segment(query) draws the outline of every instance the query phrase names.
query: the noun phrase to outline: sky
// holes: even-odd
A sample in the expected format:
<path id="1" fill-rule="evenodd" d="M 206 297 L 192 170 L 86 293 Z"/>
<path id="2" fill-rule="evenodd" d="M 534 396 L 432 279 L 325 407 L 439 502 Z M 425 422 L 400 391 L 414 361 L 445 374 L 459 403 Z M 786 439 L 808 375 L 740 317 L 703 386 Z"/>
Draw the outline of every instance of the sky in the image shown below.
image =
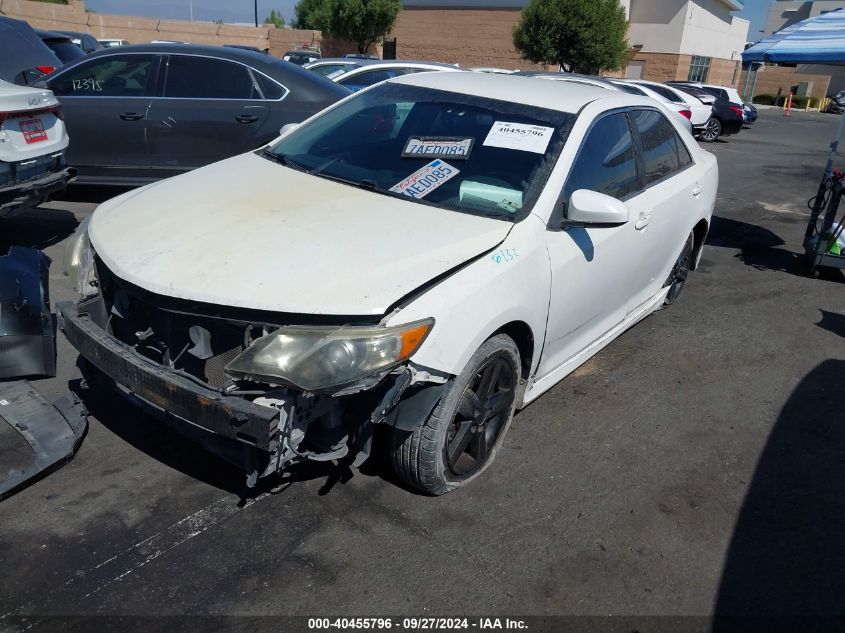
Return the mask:
<path id="1" fill-rule="evenodd" d="M 238 22 L 249 23 L 254 21 L 254 0 L 85 0 L 85 6 L 99 13 L 108 13 L 168 19 L 189 19 L 191 4 L 193 8 L 193 19 L 199 21 L 207 21 L 222 20 L 227 23 Z M 288 22 L 293 18 L 293 8 L 297 0 L 258 0 L 258 19 L 261 24 L 273 9 L 281 13 Z"/>
<path id="2" fill-rule="evenodd" d="M 254 0 L 86 0 L 86 7 L 101 13 L 111 13 L 173 19 L 189 19 L 191 4 L 193 8 L 194 20 L 209 21 L 221 19 L 225 22 L 252 22 L 254 15 Z M 751 20 L 748 40 L 753 41 L 759 40 L 759 31 L 764 28 L 766 16 L 770 0 L 745 0 L 745 9 L 737 14 Z M 274 9 L 282 14 L 289 23 L 293 17 L 293 8 L 298 0 L 258 0 L 259 23 Z"/>

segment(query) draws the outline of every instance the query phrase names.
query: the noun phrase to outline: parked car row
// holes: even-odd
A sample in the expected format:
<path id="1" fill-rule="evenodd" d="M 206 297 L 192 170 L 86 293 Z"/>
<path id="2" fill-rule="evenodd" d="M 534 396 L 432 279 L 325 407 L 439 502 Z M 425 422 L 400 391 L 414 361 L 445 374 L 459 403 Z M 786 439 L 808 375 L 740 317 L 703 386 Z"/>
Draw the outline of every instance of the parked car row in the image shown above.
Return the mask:
<path id="1" fill-rule="evenodd" d="M 543 79 L 591 85 L 606 89 L 647 96 L 659 102 L 685 119 L 695 135 L 704 142 L 712 142 L 722 137 L 738 133 L 743 127 L 756 121 L 757 111 L 752 104 L 743 102 L 734 88 L 688 82 L 670 82 L 666 84 L 636 79 L 619 79 L 559 72 L 529 71 L 514 71 L 498 68 L 480 67 L 466 70 L 488 74 L 515 74 Z M 346 86 L 354 92 L 391 78 L 416 72 L 449 71 L 464 70 L 454 65 L 417 61 L 335 58 L 323 58 L 303 65 L 306 69 Z"/>

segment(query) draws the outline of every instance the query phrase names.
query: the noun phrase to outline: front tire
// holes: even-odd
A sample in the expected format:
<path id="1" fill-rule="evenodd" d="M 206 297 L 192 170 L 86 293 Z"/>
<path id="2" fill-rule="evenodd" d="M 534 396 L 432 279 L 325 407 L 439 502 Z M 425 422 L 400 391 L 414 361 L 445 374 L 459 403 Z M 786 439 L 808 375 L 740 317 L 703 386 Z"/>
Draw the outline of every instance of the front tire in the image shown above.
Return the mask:
<path id="1" fill-rule="evenodd" d="M 722 127 L 720 121 L 714 117 L 711 117 L 707 122 L 700 134 L 700 139 L 704 142 L 714 142 L 722 135 Z"/>
<path id="2" fill-rule="evenodd" d="M 472 356 L 461 374 L 457 376 L 432 413 L 426 418 L 418 421 L 412 431 L 392 428 L 390 444 L 392 464 L 397 475 L 404 481 L 421 492 L 432 495 L 441 495 L 468 483 L 480 475 L 490 465 L 501 445 L 514 415 L 521 364 L 519 350 L 511 337 L 501 334 L 488 339 Z"/>

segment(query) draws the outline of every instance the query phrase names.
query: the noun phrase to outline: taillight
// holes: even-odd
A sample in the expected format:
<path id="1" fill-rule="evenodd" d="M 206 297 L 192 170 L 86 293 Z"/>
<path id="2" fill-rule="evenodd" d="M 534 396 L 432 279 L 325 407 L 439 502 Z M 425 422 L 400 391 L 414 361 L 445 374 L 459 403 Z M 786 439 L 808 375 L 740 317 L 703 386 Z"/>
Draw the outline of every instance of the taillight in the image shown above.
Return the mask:
<path id="1" fill-rule="evenodd" d="M 680 109 L 679 114 L 688 119 L 691 120 L 691 114 L 692 116 L 691 110 L 681 110 Z"/>
<path id="2" fill-rule="evenodd" d="M 56 69 L 54 66 L 44 65 L 39 65 L 35 67 L 36 69 L 37 70 L 41 72 L 45 75 L 47 75 L 51 73 Z"/>
<path id="3" fill-rule="evenodd" d="M 729 109 L 739 116 L 743 117 L 743 109 L 740 107 L 731 105 L 730 107 L 729 105 Z"/>
<path id="4" fill-rule="evenodd" d="M 63 120 L 63 112 L 60 105 L 55 105 L 37 109 L 29 110 L 12 111 L 4 112 L 0 111 L 0 124 L 9 119 L 16 118 L 25 118 L 47 114 L 52 114 L 58 118 Z"/>

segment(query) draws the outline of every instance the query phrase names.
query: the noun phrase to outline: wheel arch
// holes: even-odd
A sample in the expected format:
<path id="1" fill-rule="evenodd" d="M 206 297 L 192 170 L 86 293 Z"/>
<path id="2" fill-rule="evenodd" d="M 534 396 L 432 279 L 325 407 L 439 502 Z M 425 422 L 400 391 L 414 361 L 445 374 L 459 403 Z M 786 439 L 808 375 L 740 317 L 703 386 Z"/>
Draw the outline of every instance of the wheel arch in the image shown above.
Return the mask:
<path id="1" fill-rule="evenodd" d="M 709 225 L 706 219 L 701 219 L 693 229 L 694 246 L 693 249 L 693 265 L 690 270 L 697 270 L 709 228 Z"/>
<path id="2" fill-rule="evenodd" d="M 530 326 L 525 321 L 517 320 L 508 323 L 498 329 L 485 339 L 486 340 L 500 334 L 504 334 L 510 337 L 515 343 L 520 353 L 521 368 L 521 376 L 524 381 L 530 376 L 534 357 L 535 347 L 535 340 L 533 332 Z"/>

